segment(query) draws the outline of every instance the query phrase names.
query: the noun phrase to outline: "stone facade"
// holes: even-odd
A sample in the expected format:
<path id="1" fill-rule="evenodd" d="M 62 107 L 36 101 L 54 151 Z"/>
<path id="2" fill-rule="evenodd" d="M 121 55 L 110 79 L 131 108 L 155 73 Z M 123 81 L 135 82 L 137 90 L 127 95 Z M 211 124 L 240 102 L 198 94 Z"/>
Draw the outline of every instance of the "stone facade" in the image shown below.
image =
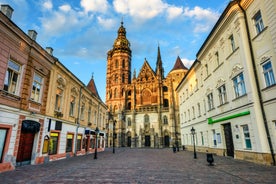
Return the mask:
<path id="1" fill-rule="evenodd" d="M 152 147 L 156 148 L 169 147 L 175 144 L 179 144 L 179 119 L 177 94 L 175 93 L 175 89 L 188 70 L 183 64 L 179 57 L 177 59 L 173 68 L 165 78 L 160 50 L 158 46 L 157 55 L 156 68 L 153 70 L 146 59 L 140 71 L 137 76 L 135 70 L 132 76 L 131 69 L 131 53 L 130 44 L 126 37 L 126 32 L 122 22 L 118 31 L 118 36 L 114 42 L 113 48 L 108 52 L 107 59 L 106 92 L 106 103 L 112 116 L 109 128 L 109 146 L 113 145 L 113 135 L 115 135 L 115 146 L 142 147 Z M 113 126 L 115 121 L 115 128 Z"/>
<path id="2" fill-rule="evenodd" d="M 275 1 L 245 0 L 239 1 L 231 1 L 224 11 L 213 29 L 197 54 L 197 58 L 185 77 L 177 88 L 179 95 L 181 123 L 181 136 L 182 144 L 192 150 L 194 143 L 198 151 L 209 151 L 217 154 L 270 165 L 271 164 L 275 165 L 275 136 L 276 138 L 275 121 L 276 117 L 272 109 L 276 108 L 275 73 L 276 69 L 275 60 L 276 55 L 275 48 L 275 26 L 276 6 Z M 195 130 L 194 139 L 191 133 L 192 126 Z"/>

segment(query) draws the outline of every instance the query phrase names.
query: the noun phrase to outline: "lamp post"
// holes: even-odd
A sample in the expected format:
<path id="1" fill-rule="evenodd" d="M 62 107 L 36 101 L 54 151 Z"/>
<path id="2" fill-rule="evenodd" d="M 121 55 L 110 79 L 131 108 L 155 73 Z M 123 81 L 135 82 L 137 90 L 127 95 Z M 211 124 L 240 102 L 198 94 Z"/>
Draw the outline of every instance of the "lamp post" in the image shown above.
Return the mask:
<path id="1" fill-rule="evenodd" d="M 116 120 L 113 120 L 113 155 L 115 152 L 115 137 L 116 139 L 115 135 L 116 136 L 115 132 Z"/>
<path id="2" fill-rule="evenodd" d="M 194 127 L 192 127 L 191 132 L 193 137 L 194 151 L 194 159 L 197 159 L 196 151 L 195 146 L 195 141 L 194 134 L 195 136 L 195 131 Z"/>
<path id="3" fill-rule="evenodd" d="M 95 150 L 94 159 L 97 159 L 97 153 L 98 141 L 98 137 L 99 129 L 97 126 L 95 130 L 96 136 L 96 140 L 95 138 L 96 142 L 95 147 L 96 145 Z"/>

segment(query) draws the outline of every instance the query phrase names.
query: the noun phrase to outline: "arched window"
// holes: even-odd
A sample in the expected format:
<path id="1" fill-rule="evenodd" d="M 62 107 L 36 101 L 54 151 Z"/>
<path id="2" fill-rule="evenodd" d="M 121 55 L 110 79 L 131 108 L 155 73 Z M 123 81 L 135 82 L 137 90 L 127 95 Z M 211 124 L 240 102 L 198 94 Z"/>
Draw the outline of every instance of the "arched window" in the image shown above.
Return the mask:
<path id="1" fill-rule="evenodd" d="M 163 118 L 163 124 L 168 124 L 168 120 L 166 115 L 164 115 Z"/>
<path id="2" fill-rule="evenodd" d="M 117 89 L 115 89 L 114 92 L 114 98 L 117 98 Z"/>
<path id="3" fill-rule="evenodd" d="M 169 104 L 168 99 L 164 99 L 163 104 L 164 102 L 163 106 L 165 107 L 169 107 Z"/>
<path id="4" fill-rule="evenodd" d="M 167 92 L 168 91 L 168 87 L 167 86 L 163 86 L 163 92 Z"/>
<path id="5" fill-rule="evenodd" d="M 122 74 L 122 83 L 126 82 L 125 81 L 125 76 L 126 75 Z"/>
<path id="6" fill-rule="evenodd" d="M 128 110 L 131 110 L 131 102 L 128 102 L 127 107 Z"/>
<path id="7" fill-rule="evenodd" d="M 122 63 L 122 68 L 125 68 L 125 60 L 123 58 Z"/>
<path id="8" fill-rule="evenodd" d="M 117 69 L 119 65 L 118 60 L 115 60 L 115 66 Z"/>

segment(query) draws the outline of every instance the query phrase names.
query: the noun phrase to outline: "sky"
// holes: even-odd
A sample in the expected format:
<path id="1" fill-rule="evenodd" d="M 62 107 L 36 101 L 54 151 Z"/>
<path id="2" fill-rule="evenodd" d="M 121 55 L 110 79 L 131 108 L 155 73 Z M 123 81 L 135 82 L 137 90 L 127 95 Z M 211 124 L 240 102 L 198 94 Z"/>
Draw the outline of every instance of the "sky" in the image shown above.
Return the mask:
<path id="1" fill-rule="evenodd" d="M 135 68 L 137 76 L 138 75 L 145 59 L 149 62 L 153 70 L 155 70 L 158 45 L 160 48 L 162 61 L 166 76 L 173 67 L 178 56 L 180 57 L 185 66 L 189 68 L 195 59 L 197 53 L 221 14 L 230 0 L 4 0 L 0 0 L 0 4 L 9 4 L 14 10 L 12 17 L 13 22 L 26 33 L 30 30 L 34 30 L 38 33 L 36 41 L 44 48 L 49 47 L 54 48 L 53 55 L 64 65 L 79 79 L 86 85 L 87 85 L 93 75 L 93 77 L 97 88 L 102 101 L 105 102 L 107 52 L 112 48 L 122 21 L 127 33 L 126 35 L 131 45 L 132 55 L 132 74 Z"/>

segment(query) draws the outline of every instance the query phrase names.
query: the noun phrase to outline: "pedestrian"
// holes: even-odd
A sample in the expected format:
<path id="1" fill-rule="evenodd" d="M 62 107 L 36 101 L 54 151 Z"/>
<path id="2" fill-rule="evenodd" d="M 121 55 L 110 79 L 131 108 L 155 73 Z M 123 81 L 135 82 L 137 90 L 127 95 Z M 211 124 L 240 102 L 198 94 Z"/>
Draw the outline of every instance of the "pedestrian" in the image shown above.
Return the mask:
<path id="1" fill-rule="evenodd" d="M 173 152 L 176 153 L 176 147 L 177 146 L 173 145 Z"/>

